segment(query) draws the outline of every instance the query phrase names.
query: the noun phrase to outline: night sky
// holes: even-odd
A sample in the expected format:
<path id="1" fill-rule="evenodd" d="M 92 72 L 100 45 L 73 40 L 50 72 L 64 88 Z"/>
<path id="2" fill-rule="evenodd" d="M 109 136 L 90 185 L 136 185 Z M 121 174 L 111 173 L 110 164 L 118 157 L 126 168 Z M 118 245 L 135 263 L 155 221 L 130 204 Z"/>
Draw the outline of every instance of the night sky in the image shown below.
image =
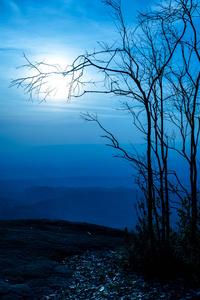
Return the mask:
<path id="1" fill-rule="evenodd" d="M 1 68 L 0 77 L 0 179 L 7 179 L 45 177 L 86 176 L 129 176 L 133 170 L 124 162 L 112 157 L 113 150 L 104 146 L 106 141 L 100 137 L 101 132 L 96 124 L 85 123 L 80 118 L 79 113 L 87 111 L 97 113 L 104 126 L 114 132 L 122 144 L 138 143 L 137 135 L 127 115 L 115 109 L 119 107 L 119 101 L 111 97 L 88 95 L 78 99 L 74 99 L 68 104 L 64 82 L 55 79 L 54 82 L 59 88 L 55 97 L 50 97 L 47 101 L 40 104 L 37 98 L 29 102 L 29 96 L 20 89 L 9 88 L 11 80 L 25 75 L 24 70 L 15 68 L 25 63 L 23 52 L 32 61 L 44 61 L 48 63 L 59 63 L 63 68 L 79 55 L 91 50 L 98 46 L 97 41 L 106 41 L 111 44 L 117 37 L 116 29 L 113 21 L 108 12 L 108 7 L 99 0 L 13 0 L 0 0 L 0 22 L 1 26 L 0 37 L 1 44 L 0 53 Z M 133 1 L 124 0 L 122 4 L 125 19 L 130 25 L 138 10 L 145 10 L 152 2 L 147 0 Z"/>

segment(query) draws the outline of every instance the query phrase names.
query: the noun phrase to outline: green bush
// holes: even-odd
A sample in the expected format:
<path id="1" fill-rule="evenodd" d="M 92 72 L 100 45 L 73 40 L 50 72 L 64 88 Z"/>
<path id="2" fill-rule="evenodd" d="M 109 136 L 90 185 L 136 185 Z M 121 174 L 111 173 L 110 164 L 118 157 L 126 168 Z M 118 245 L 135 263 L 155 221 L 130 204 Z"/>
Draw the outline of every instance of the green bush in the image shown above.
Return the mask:
<path id="1" fill-rule="evenodd" d="M 178 230 L 171 230 L 169 245 L 162 246 L 160 245 L 156 245 L 156 255 L 153 262 L 151 252 L 151 248 L 148 236 L 148 232 L 145 227 L 137 226 L 135 231 L 130 233 L 126 233 L 126 245 L 120 256 L 120 264 L 127 268 L 143 274 L 144 276 L 170 280 L 181 277 L 189 281 L 200 281 L 200 235 L 198 235 L 195 245 L 191 243 L 189 238 L 185 232 Z"/>

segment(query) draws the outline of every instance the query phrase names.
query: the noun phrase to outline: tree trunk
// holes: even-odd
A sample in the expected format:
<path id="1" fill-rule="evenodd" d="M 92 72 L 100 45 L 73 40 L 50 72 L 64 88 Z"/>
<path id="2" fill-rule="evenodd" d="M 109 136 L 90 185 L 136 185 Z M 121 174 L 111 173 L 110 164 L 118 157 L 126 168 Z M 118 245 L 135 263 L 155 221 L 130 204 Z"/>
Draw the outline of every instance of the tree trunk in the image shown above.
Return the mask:
<path id="1" fill-rule="evenodd" d="M 151 152 L 151 117 L 148 105 L 148 101 L 146 104 L 147 121 L 148 123 L 147 142 L 147 156 L 148 176 L 148 201 L 147 205 L 148 209 L 148 228 L 151 246 L 151 251 L 152 261 L 153 265 L 154 265 L 156 253 L 155 244 L 155 237 L 153 227 L 153 175 L 152 171 Z"/>

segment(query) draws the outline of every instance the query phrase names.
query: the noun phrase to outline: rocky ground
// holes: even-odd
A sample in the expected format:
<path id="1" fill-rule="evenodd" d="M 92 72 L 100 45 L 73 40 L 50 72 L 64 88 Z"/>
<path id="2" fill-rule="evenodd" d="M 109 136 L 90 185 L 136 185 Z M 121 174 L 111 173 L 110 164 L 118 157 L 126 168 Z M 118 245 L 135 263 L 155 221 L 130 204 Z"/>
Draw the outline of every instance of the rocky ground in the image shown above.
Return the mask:
<path id="1" fill-rule="evenodd" d="M 89 299 L 98 300 L 162 300 L 185 300 L 189 299 L 196 300 L 200 299 L 200 288 L 195 288 L 189 285 L 181 278 L 177 278 L 172 281 L 161 281 L 155 278 L 147 281 L 143 277 L 123 269 L 121 262 L 121 251 L 91 251 L 81 255 L 77 255 L 67 258 L 63 261 L 63 265 L 74 270 L 73 279 L 67 289 L 62 289 L 53 294 L 44 297 L 42 300 L 70 300 L 68 299 L 81 300 Z"/>
<path id="2" fill-rule="evenodd" d="M 33 300 L 40 299 L 45 295 L 51 294 L 62 288 L 66 289 L 71 281 L 74 271 L 70 268 L 63 266 L 62 261 L 68 257 L 93 250 L 110 250 L 120 246 L 123 242 L 123 233 L 122 231 L 84 223 L 76 223 L 63 221 L 47 220 L 18 220 L 16 221 L 0 221 L 0 234 L 1 238 L 0 247 L 0 299 L 5 300 L 14 300 L 29 299 Z"/>
<path id="3" fill-rule="evenodd" d="M 141 300 L 151 299 L 182 300 L 191 299 L 195 300 L 200 299 L 200 287 L 188 285 L 182 278 L 177 278 L 173 281 L 161 282 L 157 279 L 149 281 L 138 275 L 123 268 L 122 259 L 122 247 L 124 243 L 124 234 L 122 231 L 100 226 L 83 223 L 75 223 L 62 221 L 40 220 L 20 220 L 16 221 L 0 221 L 0 232 L 1 236 L 0 255 L 0 299 L 5 300 L 67 300 L 72 299 L 77 300 L 88 299 L 101 300 L 105 299 L 110 300 L 132 300 L 136 299 Z"/>

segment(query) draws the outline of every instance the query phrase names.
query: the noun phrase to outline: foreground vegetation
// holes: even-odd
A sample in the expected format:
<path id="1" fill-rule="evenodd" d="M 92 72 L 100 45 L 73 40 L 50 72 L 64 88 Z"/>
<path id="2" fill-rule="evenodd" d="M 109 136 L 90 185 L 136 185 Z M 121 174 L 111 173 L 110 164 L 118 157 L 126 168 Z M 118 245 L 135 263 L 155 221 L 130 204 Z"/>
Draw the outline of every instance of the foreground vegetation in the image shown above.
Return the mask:
<path id="1" fill-rule="evenodd" d="M 190 238 L 186 234 L 179 231 L 171 231 L 170 236 L 170 241 L 168 246 L 162 248 L 160 247 L 156 247 L 156 254 L 155 259 L 153 262 L 150 250 L 151 249 L 147 239 L 149 233 L 144 234 L 146 231 L 138 229 L 138 231 L 133 233 L 128 233 L 127 238 L 126 246 L 123 252 L 122 259 L 124 266 L 135 272 L 135 271 L 147 278 L 156 278 L 159 280 L 173 280 L 178 278 L 197 287 L 200 283 L 200 238 L 196 239 L 196 244 L 190 243 Z"/>

